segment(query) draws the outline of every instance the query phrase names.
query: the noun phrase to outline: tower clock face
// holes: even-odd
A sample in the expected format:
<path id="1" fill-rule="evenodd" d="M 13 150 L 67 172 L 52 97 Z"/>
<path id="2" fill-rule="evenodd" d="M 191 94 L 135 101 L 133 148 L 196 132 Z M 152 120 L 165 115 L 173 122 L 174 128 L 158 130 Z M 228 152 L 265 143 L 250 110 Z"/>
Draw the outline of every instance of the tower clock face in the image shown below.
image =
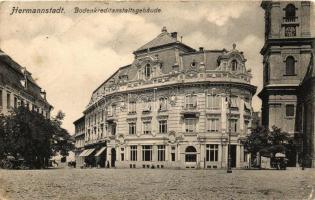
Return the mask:
<path id="1" fill-rule="evenodd" d="M 287 37 L 291 37 L 296 36 L 296 27 L 294 26 L 286 26 L 285 29 L 285 36 Z"/>

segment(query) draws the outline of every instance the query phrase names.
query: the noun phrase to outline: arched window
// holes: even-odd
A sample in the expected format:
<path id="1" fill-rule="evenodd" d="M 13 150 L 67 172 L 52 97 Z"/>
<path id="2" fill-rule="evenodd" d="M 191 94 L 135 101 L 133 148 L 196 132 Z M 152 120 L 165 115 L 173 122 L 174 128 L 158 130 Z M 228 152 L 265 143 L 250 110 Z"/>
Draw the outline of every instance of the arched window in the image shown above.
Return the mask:
<path id="1" fill-rule="evenodd" d="M 233 60 L 231 63 L 232 71 L 237 71 L 237 66 L 238 64 L 236 60 Z"/>
<path id="2" fill-rule="evenodd" d="M 292 4 L 288 4 L 285 9 L 285 18 L 295 18 L 296 16 L 296 9 L 294 5 Z"/>
<path id="3" fill-rule="evenodd" d="M 288 56 L 290 57 L 287 57 L 286 62 L 286 75 L 295 75 L 295 61 L 293 57 L 292 56 Z"/>
<path id="4" fill-rule="evenodd" d="M 197 152 L 195 148 L 196 147 L 190 146 L 189 145 L 186 149 L 185 154 L 185 162 L 196 162 L 197 158 Z"/>
<path id="5" fill-rule="evenodd" d="M 144 73 L 146 78 L 150 78 L 151 74 L 151 68 L 150 64 L 148 64 L 145 66 Z"/>

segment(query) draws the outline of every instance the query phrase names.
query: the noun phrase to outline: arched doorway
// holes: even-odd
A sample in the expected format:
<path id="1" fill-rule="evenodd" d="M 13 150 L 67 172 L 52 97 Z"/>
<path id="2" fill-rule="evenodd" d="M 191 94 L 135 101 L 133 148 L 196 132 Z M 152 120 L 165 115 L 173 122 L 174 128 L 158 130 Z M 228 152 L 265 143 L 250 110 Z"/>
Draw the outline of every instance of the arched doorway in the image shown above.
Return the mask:
<path id="1" fill-rule="evenodd" d="M 111 151 L 111 167 L 115 167 L 116 156 L 116 152 L 115 148 L 112 148 Z"/>
<path id="2" fill-rule="evenodd" d="M 197 153 L 196 148 L 192 146 L 188 146 L 185 151 L 185 162 L 189 162 L 191 163 L 195 162 L 193 163 L 197 162 Z"/>

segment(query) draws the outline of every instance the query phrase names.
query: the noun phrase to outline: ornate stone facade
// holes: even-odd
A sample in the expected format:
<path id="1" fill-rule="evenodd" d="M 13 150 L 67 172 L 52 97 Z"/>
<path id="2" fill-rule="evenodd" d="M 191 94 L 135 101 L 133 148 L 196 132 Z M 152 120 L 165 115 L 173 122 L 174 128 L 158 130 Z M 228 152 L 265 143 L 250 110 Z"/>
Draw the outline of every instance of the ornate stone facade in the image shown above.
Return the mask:
<path id="1" fill-rule="evenodd" d="M 45 118 L 50 118 L 50 113 L 53 107 L 47 102 L 46 97 L 46 92 L 41 89 L 32 78 L 31 73 L 14 61 L 6 54 L 0 50 L 0 113 L 5 115 L 9 114 L 11 109 L 20 106 L 24 106 L 30 109 L 42 114 Z"/>
<path id="2" fill-rule="evenodd" d="M 315 166 L 314 141 L 314 108 L 313 104 L 314 100 L 312 87 L 313 87 L 312 80 L 314 76 L 312 73 L 313 69 L 314 37 L 314 7 L 312 2 L 306 1 L 263 1 L 261 5 L 265 12 L 265 44 L 260 53 L 264 56 L 263 62 L 264 66 L 264 86 L 259 96 L 262 100 L 262 124 L 270 128 L 274 125 L 289 133 L 297 138 L 296 143 L 302 147 L 297 149 L 300 154 L 300 158 L 296 157 L 295 153 L 288 155 L 290 159 L 289 165 L 295 165 L 296 160 L 300 159 L 304 160 L 307 166 Z M 297 141 L 304 137 L 304 141 Z"/>
<path id="3" fill-rule="evenodd" d="M 122 67 L 110 77 L 93 92 L 90 102 L 84 112 L 85 124 L 85 150 L 88 156 L 82 155 L 89 163 L 89 157 L 100 157 L 94 154 L 105 152 L 103 156 L 107 166 L 127 168 L 162 168 L 166 167 L 183 168 L 223 168 L 227 166 L 229 124 L 231 124 L 231 143 L 232 167 L 240 168 L 247 166 L 247 156 L 241 143 L 251 127 L 252 115 L 251 100 L 256 91 L 256 87 L 250 84 L 251 72 L 244 67 L 246 60 L 242 52 L 238 51 L 235 44 L 232 50 L 206 50 L 202 48 L 196 50 L 178 41 L 176 32 L 170 34 L 164 26 L 161 34 L 134 52 L 135 58 L 132 64 Z M 231 96 L 231 116 L 229 117 L 228 101 Z M 95 162 L 100 165 L 104 163 Z"/>

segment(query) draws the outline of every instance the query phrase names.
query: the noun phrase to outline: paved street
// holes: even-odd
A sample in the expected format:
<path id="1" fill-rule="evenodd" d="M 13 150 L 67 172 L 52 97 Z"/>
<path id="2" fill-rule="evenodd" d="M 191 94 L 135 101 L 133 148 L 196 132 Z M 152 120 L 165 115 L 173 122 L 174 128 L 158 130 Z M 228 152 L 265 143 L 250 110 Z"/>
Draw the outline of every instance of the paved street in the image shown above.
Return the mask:
<path id="1" fill-rule="evenodd" d="M 315 170 L 308 169 L 304 171 L 294 169 L 290 169 L 285 171 L 268 170 L 234 170 L 232 174 L 228 174 L 223 170 L 194 170 L 140 169 L 54 169 L 50 170 L 40 170 L 18 171 L 0 170 L 0 199 L 74 199 L 86 200 L 103 199 L 213 199 L 309 199 L 315 184 Z"/>

